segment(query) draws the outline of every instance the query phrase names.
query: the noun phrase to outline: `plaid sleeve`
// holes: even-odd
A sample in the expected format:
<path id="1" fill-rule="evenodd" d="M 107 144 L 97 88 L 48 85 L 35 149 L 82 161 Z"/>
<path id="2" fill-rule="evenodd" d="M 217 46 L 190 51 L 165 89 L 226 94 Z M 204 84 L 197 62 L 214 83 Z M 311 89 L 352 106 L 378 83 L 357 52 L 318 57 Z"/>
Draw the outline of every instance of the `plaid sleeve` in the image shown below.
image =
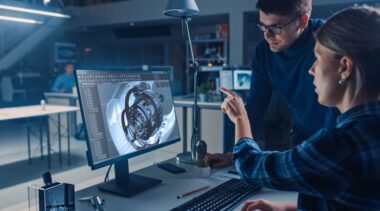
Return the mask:
<path id="1" fill-rule="evenodd" d="M 292 191 L 318 196 L 322 196 L 326 198 L 335 196 L 348 188 L 353 179 L 353 177 L 344 166 L 349 158 L 352 151 L 348 144 L 338 134 L 331 130 L 322 130 L 303 143 L 285 152 L 265 151 L 261 151 L 257 144 L 254 140 L 246 138 L 241 139 L 234 147 L 233 156 L 235 165 L 238 170 L 241 177 L 248 182 L 264 187 Z"/>

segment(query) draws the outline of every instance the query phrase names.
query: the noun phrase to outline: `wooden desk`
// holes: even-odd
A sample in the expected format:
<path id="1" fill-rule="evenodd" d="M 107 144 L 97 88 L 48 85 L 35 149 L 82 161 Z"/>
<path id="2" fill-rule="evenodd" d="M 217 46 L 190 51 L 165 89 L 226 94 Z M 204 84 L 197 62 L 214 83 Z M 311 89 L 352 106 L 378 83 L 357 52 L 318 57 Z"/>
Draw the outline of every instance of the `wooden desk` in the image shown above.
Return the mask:
<path id="1" fill-rule="evenodd" d="M 75 106 L 79 106 L 78 97 L 79 96 L 75 93 L 61 93 L 49 92 L 45 92 L 44 95 L 47 103 L 53 105 L 62 105 Z M 78 123 L 82 123 L 80 112 L 73 112 L 70 114 L 71 128 L 71 133 L 72 135 L 76 135 L 78 131 L 77 125 Z"/>
<path id="2" fill-rule="evenodd" d="M 28 153 L 29 163 L 31 163 L 30 136 L 30 129 L 29 118 L 36 117 L 42 117 L 46 116 L 47 117 L 52 114 L 58 114 L 58 139 L 59 143 L 60 163 L 62 163 L 61 140 L 61 131 L 60 118 L 60 114 L 65 113 L 67 114 L 67 118 L 69 118 L 69 113 L 78 111 L 79 107 L 68 106 L 46 105 L 45 110 L 42 110 L 42 107 L 39 105 L 35 105 L 31 106 L 24 106 L 18 107 L 4 108 L 0 109 L 0 121 L 3 121 L 17 119 L 27 119 L 27 133 L 28 149 Z M 47 129 L 48 163 L 48 167 L 50 170 L 51 165 L 50 144 L 50 140 L 49 127 L 47 122 Z M 68 159 L 68 164 L 71 165 L 70 152 L 70 132 L 69 121 L 67 121 L 67 127 Z M 42 138 L 41 134 L 42 130 L 42 123 L 40 120 L 40 131 L 41 157 L 43 152 L 42 145 Z"/>

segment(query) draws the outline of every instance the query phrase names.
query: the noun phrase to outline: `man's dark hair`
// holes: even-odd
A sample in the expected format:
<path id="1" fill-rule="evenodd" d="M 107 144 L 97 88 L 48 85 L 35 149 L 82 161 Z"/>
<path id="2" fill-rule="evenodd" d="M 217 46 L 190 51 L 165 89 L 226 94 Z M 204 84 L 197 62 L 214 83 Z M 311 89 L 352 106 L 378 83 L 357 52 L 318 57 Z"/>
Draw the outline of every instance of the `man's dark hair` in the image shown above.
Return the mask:
<path id="1" fill-rule="evenodd" d="M 63 66 L 64 67 L 65 67 L 69 65 L 71 65 L 75 66 L 75 63 L 73 61 L 69 60 L 70 61 L 66 61 Z"/>
<path id="2" fill-rule="evenodd" d="M 310 15 L 311 13 L 311 8 L 312 0 L 258 0 L 257 5 L 256 3 L 256 8 L 262 11 L 267 14 L 273 14 L 277 15 L 293 17 L 297 17 L 306 14 Z"/>

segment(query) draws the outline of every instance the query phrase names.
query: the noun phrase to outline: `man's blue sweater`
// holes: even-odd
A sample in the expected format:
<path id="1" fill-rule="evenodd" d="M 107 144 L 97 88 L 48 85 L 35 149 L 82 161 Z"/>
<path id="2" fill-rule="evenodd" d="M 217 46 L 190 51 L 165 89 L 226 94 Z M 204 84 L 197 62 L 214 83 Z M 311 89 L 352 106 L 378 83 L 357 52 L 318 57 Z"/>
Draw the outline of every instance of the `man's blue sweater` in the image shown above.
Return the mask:
<path id="1" fill-rule="evenodd" d="M 56 78 L 56 79 L 52 88 L 52 91 L 55 92 L 60 92 L 63 90 L 64 93 L 72 93 L 72 89 L 76 82 L 75 81 L 75 77 L 73 74 L 63 73 Z"/>
<path id="2" fill-rule="evenodd" d="M 315 60 L 314 52 L 315 40 L 313 33 L 324 23 L 322 20 L 310 20 L 308 26 L 298 39 L 288 48 L 278 53 L 271 52 L 267 42 L 263 41 L 258 44 L 252 64 L 253 71 L 249 96 L 246 102 L 246 106 L 250 121 L 254 134 L 257 130 L 263 118 L 271 97 L 272 91 L 277 92 L 288 104 L 292 112 L 293 125 L 303 132 L 310 135 L 325 126 L 329 127 L 335 125 L 337 113 L 333 112 L 326 107 L 319 104 L 314 89 L 313 83 L 313 78 L 308 72 Z"/>

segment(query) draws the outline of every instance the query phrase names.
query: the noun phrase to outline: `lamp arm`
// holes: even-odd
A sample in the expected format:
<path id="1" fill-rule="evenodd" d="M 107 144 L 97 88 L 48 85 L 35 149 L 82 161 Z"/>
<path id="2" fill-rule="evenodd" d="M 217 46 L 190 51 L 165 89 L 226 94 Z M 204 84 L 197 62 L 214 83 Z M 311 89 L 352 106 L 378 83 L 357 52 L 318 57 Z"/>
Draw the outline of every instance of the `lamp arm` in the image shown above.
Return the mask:
<path id="1" fill-rule="evenodd" d="M 193 49 L 188 23 L 191 19 L 187 17 L 184 17 L 185 25 L 186 25 L 186 29 L 189 45 L 193 67 L 194 95 L 193 115 L 192 116 L 193 128 L 191 140 L 191 152 L 193 161 L 197 160 L 196 159 L 196 145 L 197 143 L 200 139 L 199 135 L 198 120 L 198 113 L 197 94 L 197 79 L 198 69 L 199 65 L 195 59 Z"/>
<path id="2" fill-rule="evenodd" d="M 190 49 L 191 57 L 193 65 L 196 63 L 193 50 L 192 42 L 191 38 L 190 33 L 188 22 L 190 21 L 190 18 L 188 17 L 184 17 L 185 24 L 186 28 L 186 31 L 188 39 Z"/>

